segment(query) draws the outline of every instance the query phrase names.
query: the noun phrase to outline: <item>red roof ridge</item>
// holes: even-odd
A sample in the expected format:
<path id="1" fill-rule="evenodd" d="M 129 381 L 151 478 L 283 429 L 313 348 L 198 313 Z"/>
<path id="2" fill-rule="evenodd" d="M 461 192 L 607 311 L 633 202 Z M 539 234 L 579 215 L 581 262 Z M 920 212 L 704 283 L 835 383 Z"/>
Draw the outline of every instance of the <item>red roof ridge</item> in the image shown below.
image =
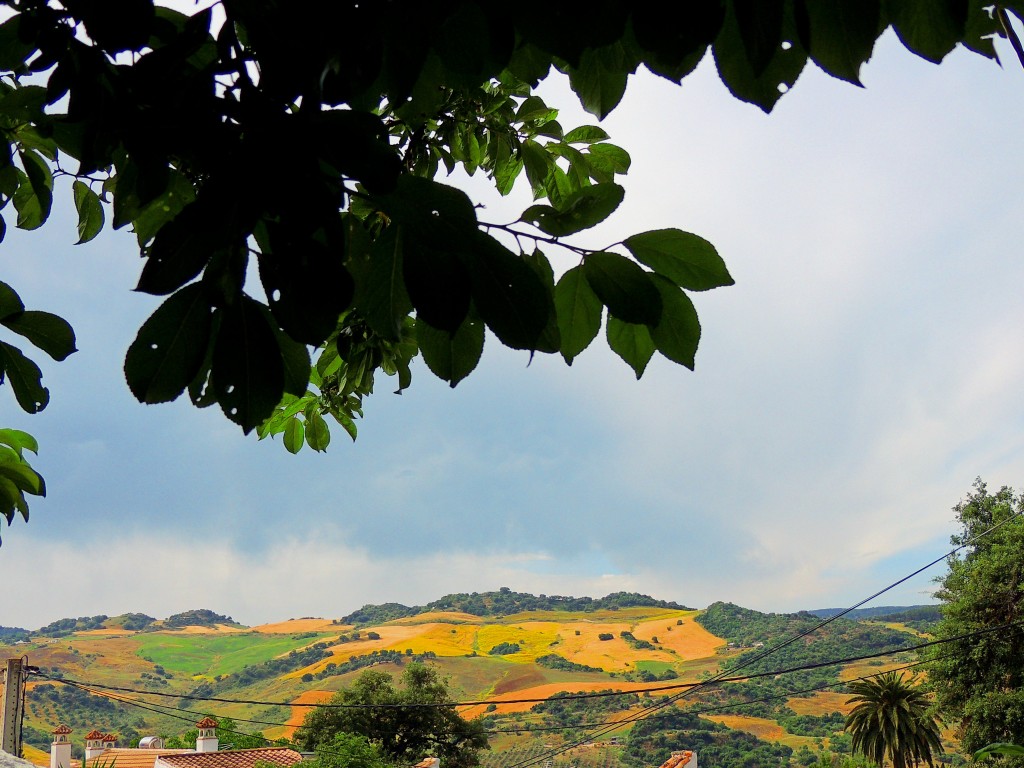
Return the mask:
<path id="1" fill-rule="evenodd" d="M 98 730 L 94 729 L 87 734 L 85 738 L 88 740 L 93 740 L 102 739 L 104 735 L 100 732 Z"/>
<path id="2" fill-rule="evenodd" d="M 51 733 L 58 735 L 65 735 L 69 734 L 73 732 L 73 730 L 65 724 L 61 724 Z"/>

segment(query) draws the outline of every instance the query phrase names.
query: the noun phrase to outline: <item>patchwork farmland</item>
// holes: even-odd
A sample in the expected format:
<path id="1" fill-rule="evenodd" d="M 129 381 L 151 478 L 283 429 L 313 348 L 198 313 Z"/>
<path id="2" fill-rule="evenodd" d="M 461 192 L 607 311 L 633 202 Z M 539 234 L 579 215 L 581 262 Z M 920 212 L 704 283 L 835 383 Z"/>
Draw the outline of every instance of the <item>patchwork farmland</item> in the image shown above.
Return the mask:
<path id="1" fill-rule="evenodd" d="M 119 734 L 123 744 L 150 734 L 178 738 L 203 714 L 233 719 L 240 730 L 274 739 L 290 739 L 313 703 L 322 703 L 370 669 L 398 675 L 414 661 L 438 668 L 457 700 L 479 702 L 459 709 L 491 732 L 491 749 L 482 756 L 485 768 L 507 768 L 548 747 L 564 749 L 551 768 L 658 765 L 659 755 L 703 743 L 701 768 L 730 768 L 730 756 L 738 749 L 754 750 L 765 768 L 807 764 L 809 755 L 849 753 L 849 739 L 842 732 L 842 718 L 849 709 L 844 681 L 907 665 L 912 656 L 898 654 L 832 667 L 814 666 L 820 662 L 859 656 L 868 647 L 906 648 L 920 641 L 920 632 L 901 625 L 839 620 L 799 644 L 751 666 L 748 671 L 793 670 L 782 674 L 712 685 L 712 678 L 747 665 L 756 652 L 817 621 L 813 616 L 762 614 L 721 602 L 701 611 L 637 595 L 617 595 L 599 600 L 537 597 L 504 590 L 480 595 L 450 595 L 426 607 L 368 606 L 341 618 L 298 618 L 249 628 L 206 610 L 158 621 L 140 614 L 63 620 L 0 646 L 7 656 L 26 656 L 41 672 L 29 682 L 25 723 L 27 755 L 44 765 L 52 728 L 64 722 L 81 735 L 94 728 Z"/>

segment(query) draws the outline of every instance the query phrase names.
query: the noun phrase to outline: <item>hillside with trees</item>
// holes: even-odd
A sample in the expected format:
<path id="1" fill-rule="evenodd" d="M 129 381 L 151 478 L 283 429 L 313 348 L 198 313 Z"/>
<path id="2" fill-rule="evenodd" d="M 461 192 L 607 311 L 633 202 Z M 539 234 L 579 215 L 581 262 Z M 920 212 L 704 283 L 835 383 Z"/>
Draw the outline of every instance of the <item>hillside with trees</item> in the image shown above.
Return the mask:
<path id="1" fill-rule="evenodd" d="M 506 586 L 495 592 L 450 594 L 422 606 L 406 606 L 396 603 L 388 603 L 381 605 L 367 605 L 341 619 L 342 623 L 362 624 L 386 621 L 433 612 L 464 613 L 480 617 L 499 617 L 536 611 L 546 611 L 590 613 L 605 610 L 616 610 L 635 607 L 663 608 L 667 610 L 693 610 L 674 602 L 661 600 L 636 593 L 619 592 L 610 594 L 602 598 L 536 595 L 512 591 Z"/>
<path id="2" fill-rule="evenodd" d="M 6 636 L 8 652 L 28 655 L 41 673 L 29 689 L 26 740 L 44 750 L 54 725 L 65 721 L 77 730 L 117 730 L 124 744 L 149 733 L 187 745 L 198 711 L 236 720 L 240 732 L 275 738 L 290 737 L 306 711 L 289 706 L 300 696 L 326 698 L 368 676 L 386 674 L 399 678 L 420 667 L 448 680 L 452 698 L 482 702 L 459 711 L 489 734 L 490 750 L 479 755 L 484 768 L 508 768 L 553 743 L 566 745 L 565 768 L 639 768 L 676 749 L 699 749 L 702 768 L 735 768 L 744 754 L 766 768 L 799 768 L 811 756 L 849 754 L 849 738 L 843 734 L 845 680 L 865 674 L 863 666 L 821 663 L 907 647 L 921 641 L 917 635 L 873 621 L 837 620 L 761 660 L 762 651 L 819 623 L 810 613 L 768 614 L 721 602 L 699 612 L 676 602 L 622 592 L 599 598 L 534 595 L 503 589 L 493 592 L 451 594 L 421 606 L 375 605 L 333 621 L 322 620 L 313 632 L 307 619 L 249 628 L 207 609 L 182 612 L 161 621 L 141 613 L 55 621 L 14 649 L 14 631 Z M 903 656 L 881 658 L 866 671 L 891 669 Z M 370 760 L 377 747 L 337 742 Z M 712 686 L 707 682 L 719 674 L 754 677 Z M 626 726 L 602 737 L 608 722 L 635 720 Z M 101 686 L 114 686 L 125 692 L 112 701 Z M 578 739 L 598 738 L 592 747 L 573 746 Z"/>

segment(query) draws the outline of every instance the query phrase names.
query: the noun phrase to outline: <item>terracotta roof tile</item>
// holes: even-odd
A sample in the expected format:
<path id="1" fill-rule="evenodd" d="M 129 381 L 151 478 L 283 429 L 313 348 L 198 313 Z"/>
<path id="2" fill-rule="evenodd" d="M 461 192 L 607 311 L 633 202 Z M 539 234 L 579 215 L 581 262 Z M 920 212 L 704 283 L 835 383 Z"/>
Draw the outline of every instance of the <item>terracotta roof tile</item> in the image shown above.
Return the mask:
<path id="1" fill-rule="evenodd" d="M 682 768 L 688 764 L 693 757 L 693 751 L 682 751 L 673 753 L 671 757 L 662 764 L 661 768 Z"/>
<path id="2" fill-rule="evenodd" d="M 156 758 L 168 755 L 174 755 L 193 752 L 192 750 L 184 749 L 144 749 L 122 748 L 109 748 L 87 762 L 87 768 L 99 768 L 104 765 L 109 766 L 112 761 L 116 760 L 116 768 L 153 768 Z"/>
<path id="3" fill-rule="evenodd" d="M 103 738 L 103 734 L 95 729 L 86 734 L 86 740 L 98 740 Z"/>
<path id="4" fill-rule="evenodd" d="M 64 724 L 60 724 L 52 733 L 58 735 L 66 735 L 72 733 L 73 731 L 71 728 Z"/>
<path id="5" fill-rule="evenodd" d="M 161 762 L 173 768 L 254 768 L 257 763 L 270 763 L 283 768 L 289 768 L 302 760 L 302 755 L 296 750 L 286 747 L 267 747 L 252 749 L 202 753 L 188 753 L 161 757 Z M 119 762 L 116 768 L 123 768 Z"/>
<path id="6" fill-rule="evenodd" d="M 199 728 L 216 728 L 218 724 L 217 721 L 209 717 L 204 718 L 195 725 Z"/>
<path id="7" fill-rule="evenodd" d="M 107 742 L 116 742 L 117 738 L 117 734 L 108 734 L 102 734 L 102 741 Z"/>

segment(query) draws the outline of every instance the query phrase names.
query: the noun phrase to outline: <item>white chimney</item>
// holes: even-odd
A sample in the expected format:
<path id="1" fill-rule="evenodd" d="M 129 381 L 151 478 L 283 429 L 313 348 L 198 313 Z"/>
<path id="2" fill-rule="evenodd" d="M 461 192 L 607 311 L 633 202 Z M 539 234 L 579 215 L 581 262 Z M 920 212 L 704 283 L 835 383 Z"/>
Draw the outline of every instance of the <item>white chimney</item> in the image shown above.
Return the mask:
<path id="1" fill-rule="evenodd" d="M 219 744 L 216 733 L 217 721 L 207 717 L 196 724 L 199 730 L 199 734 L 196 745 L 196 753 L 218 752 Z"/>
<path id="2" fill-rule="evenodd" d="M 50 758 L 50 768 L 71 768 L 71 745 L 68 734 L 72 733 L 72 729 L 62 723 L 53 732 L 54 738 L 51 745 Z"/>
<path id="3" fill-rule="evenodd" d="M 104 750 L 104 746 L 103 742 L 104 734 L 95 729 L 86 735 L 85 757 L 86 761 L 90 760 L 102 754 Z"/>

